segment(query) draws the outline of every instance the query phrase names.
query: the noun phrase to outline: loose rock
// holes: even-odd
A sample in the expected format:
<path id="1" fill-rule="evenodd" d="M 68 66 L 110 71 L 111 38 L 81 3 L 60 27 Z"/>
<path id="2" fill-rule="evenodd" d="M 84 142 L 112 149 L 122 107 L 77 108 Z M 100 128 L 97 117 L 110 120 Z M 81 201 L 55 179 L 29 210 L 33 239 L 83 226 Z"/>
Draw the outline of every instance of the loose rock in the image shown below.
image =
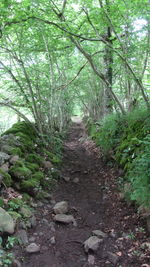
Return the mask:
<path id="1" fill-rule="evenodd" d="M 58 214 L 54 216 L 54 221 L 60 222 L 65 224 L 74 223 L 75 220 L 73 216 L 71 215 L 62 214 Z"/>
<path id="2" fill-rule="evenodd" d="M 75 183 L 79 183 L 79 178 L 74 178 L 73 181 Z"/>
<path id="3" fill-rule="evenodd" d="M 56 241 L 54 235 L 50 240 L 50 242 L 52 245 L 56 244 Z"/>
<path id="4" fill-rule="evenodd" d="M 0 152 L 0 166 L 4 164 L 6 160 L 9 160 L 10 158 L 11 157 L 7 154 L 3 152 Z"/>
<path id="5" fill-rule="evenodd" d="M 94 230 L 92 231 L 93 235 L 95 235 L 99 237 L 106 238 L 107 236 L 108 235 L 100 230 Z"/>
<path id="6" fill-rule="evenodd" d="M 32 227 L 36 227 L 37 223 L 36 218 L 37 217 L 33 216 L 30 218 L 30 222 Z"/>
<path id="7" fill-rule="evenodd" d="M 19 156 L 18 155 L 14 155 L 10 160 L 10 162 L 13 166 L 19 159 Z"/>
<path id="8" fill-rule="evenodd" d="M 21 267 L 21 265 L 20 261 L 19 261 L 16 259 L 14 259 L 11 266 L 14 267 Z"/>
<path id="9" fill-rule="evenodd" d="M 23 245 L 29 244 L 28 243 L 28 239 L 27 232 L 24 230 L 19 230 L 16 235 L 19 240 L 20 240 Z"/>
<path id="10" fill-rule="evenodd" d="M 5 232 L 11 234 L 15 233 L 14 232 L 15 227 L 15 223 L 13 219 L 4 209 L 0 207 L 0 230 L 1 232 Z"/>
<path id="11" fill-rule="evenodd" d="M 32 213 L 30 209 L 29 211 L 29 209 L 25 207 L 21 207 L 20 210 L 20 212 L 24 217 L 28 218 L 32 216 Z"/>
<path id="12" fill-rule="evenodd" d="M 55 213 L 56 214 L 64 214 L 68 212 L 68 202 L 66 201 L 62 201 L 57 203 L 56 204 L 53 209 Z"/>
<path id="13" fill-rule="evenodd" d="M 119 259 L 119 258 L 115 253 L 109 252 L 108 253 L 108 258 L 111 263 L 116 264 L 117 264 L 117 263 Z"/>
<path id="14" fill-rule="evenodd" d="M 63 178 L 65 182 L 69 182 L 70 181 L 70 177 L 66 177 L 64 176 L 61 178 Z"/>
<path id="15" fill-rule="evenodd" d="M 40 251 L 40 246 L 35 243 L 32 243 L 26 247 L 26 252 L 31 253 L 36 253 Z"/>
<path id="16" fill-rule="evenodd" d="M 8 172 L 9 170 L 9 163 L 7 163 L 3 164 L 0 168 L 5 172 Z"/>
<path id="17" fill-rule="evenodd" d="M 85 252 L 89 253 L 88 252 L 89 250 L 96 251 L 98 249 L 99 245 L 103 240 L 98 238 L 99 237 L 93 236 L 92 236 L 84 242 L 84 246 Z"/>

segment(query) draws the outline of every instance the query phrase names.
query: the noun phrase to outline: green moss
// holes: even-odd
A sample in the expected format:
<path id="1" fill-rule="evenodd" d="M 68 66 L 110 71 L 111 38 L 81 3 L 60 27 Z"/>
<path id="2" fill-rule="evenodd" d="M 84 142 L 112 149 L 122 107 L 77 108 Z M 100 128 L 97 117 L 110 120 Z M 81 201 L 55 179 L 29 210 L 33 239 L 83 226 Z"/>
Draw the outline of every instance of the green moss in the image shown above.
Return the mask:
<path id="1" fill-rule="evenodd" d="M 19 147 L 15 147 L 11 149 L 10 154 L 13 155 L 17 155 L 21 157 L 23 154 L 20 148 Z"/>
<path id="2" fill-rule="evenodd" d="M 44 174 L 43 173 L 39 171 L 40 172 L 36 172 L 36 173 L 32 175 L 32 179 L 39 181 L 40 181 L 44 178 Z"/>
<path id="3" fill-rule="evenodd" d="M 16 167 L 24 167 L 24 165 L 25 161 L 21 159 L 20 159 L 16 161 L 15 164 Z"/>
<path id="4" fill-rule="evenodd" d="M 27 162 L 25 162 L 25 166 L 33 172 L 36 171 L 40 170 L 39 169 L 39 165 L 35 163 Z"/>
<path id="5" fill-rule="evenodd" d="M 41 165 L 43 161 L 43 158 L 39 155 L 31 153 L 29 154 L 28 155 L 26 158 L 27 161 L 31 163 L 35 163 Z"/>
<path id="6" fill-rule="evenodd" d="M 15 221 L 16 222 L 20 219 L 22 218 L 21 214 L 17 213 L 19 212 L 13 211 L 8 211 L 8 212 L 10 215 Z"/>
<path id="7" fill-rule="evenodd" d="M 19 198 L 14 198 L 9 201 L 8 202 L 8 207 L 16 210 L 24 204 L 23 200 Z"/>
<path id="8" fill-rule="evenodd" d="M 0 207 L 3 208 L 4 206 L 4 202 L 3 198 L 0 197 Z"/>
<path id="9" fill-rule="evenodd" d="M 28 136 L 30 136 L 30 139 L 34 140 L 36 136 L 35 130 L 34 129 L 31 124 L 27 123 L 24 121 L 16 123 L 13 126 L 4 133 L 3 134 L 3 135 L 12 134 L 17 134 L 19 132 L 23 133 Z"/>
<path id="10" fill-rule="evenodd" d="M 26 180 L 21 183 L 21 188 L 25 190 L 29 190 L 28 191 L 32 190 L 37 187 L 39 186 L 40 182 L 37 180 L 33 178 L 32 179 Z"/>
<path id="11" fill-rule="evenodd" d="M 28 136 L 25 134 L 21 132 L 18 132 L 14 135 L 18 137 L 19 137 L 19 141 L 21 142 L 22 146 L 21 148 L 24 153 L 24 150 L 28 151 L 32 151 L 34 149 L 34 145 L 33 140 L 29 137 L 31 136 Z"/>
<path id="12" fill-rule="evenodd" d="M 12 184 L 12 179 L 10 175 L 4 171 L 5 170 L 0 169 L 0 174 L 2 175 L 3 179 L 4 180 L 2 180 L 7 187 L 10 187 Z"/>
<path id="13" fill-rule="evenodd" d="M 27 177 L 31 176 L 31 172 L 32 174 L 31 170 L 24 166 L 20 167 L 15 165 L 14 166 L 10 168 L 10 174 L 15 177 L 19 179 L 29 178 Z"/>
<path id="14" fill-rule="evenodd" d="M 23 193 L 22 197 L 23 195 L 23 198 L 22 198 L 24 202 L 30 202 L 31 201 L 31 197 L 26 193 Z"/>
<path id="15" fill-rule="evenodd" d="M 53 164 L 60 164 L 62 161 L 59 156 L 54 154 L 54 153 L 51 152 L 46 150 L 45 152 L 49 159 Z"/>

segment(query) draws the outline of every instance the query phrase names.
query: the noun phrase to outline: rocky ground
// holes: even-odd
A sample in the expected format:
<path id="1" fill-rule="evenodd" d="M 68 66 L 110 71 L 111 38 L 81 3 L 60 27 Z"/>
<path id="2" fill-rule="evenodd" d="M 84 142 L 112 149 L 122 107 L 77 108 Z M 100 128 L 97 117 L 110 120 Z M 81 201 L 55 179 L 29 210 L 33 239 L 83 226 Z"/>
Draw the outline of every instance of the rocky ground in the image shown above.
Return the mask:
<path id="1" fill-rule="evenodd" d="M 84 126 L 80 123 L 75 123 L 70 130 L 67 140 L 64 145 L 64 155 L 62 173 L 62 177 L 51 199 L 44 202 L 38 202 L 35 217 L 32 217 L 32 228 L 27 231 L 24 229 L 18 229 L 18 233 L 24 245 L 15 247 L 14 252 L 18 260 L 13 266 L 32 267 L 86 267 L 90 266 L 105 267 L 150 267 L 150 256 L 148 255 L 150 250 L 150 239 L 146 230 L 145 221 L 140 218 L 135 209 L 135 207 L 128 204 L 123 200 L 117 188 L 118 184 L 119 171 L 108 165 L 102 161 L 101 154 L 94 144 L 86 137 Z"/>

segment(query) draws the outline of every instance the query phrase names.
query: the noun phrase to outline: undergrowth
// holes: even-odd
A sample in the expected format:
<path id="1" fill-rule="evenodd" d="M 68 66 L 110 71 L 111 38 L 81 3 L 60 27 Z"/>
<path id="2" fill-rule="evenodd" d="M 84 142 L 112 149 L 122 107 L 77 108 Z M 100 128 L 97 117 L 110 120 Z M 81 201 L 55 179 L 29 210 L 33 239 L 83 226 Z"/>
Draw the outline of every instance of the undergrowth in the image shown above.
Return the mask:
<path id="1" fill-rule="evenodd" d="M 107 116 L 101 122 L 97 123 L 88 123 L 88 129 L 92 138 L 95 140 L 96 144 L 100 146 L 102 150 L 105 160 L 109 159 L 109 158 L 113 153 L 113 159 L 125 170 L 124 183 L 130 182 L 130 190 L 128 190 L 128 195 L 130 199 L 136 201 L 140 205 L 146 207 L 150 207 L 150 117 L 149 112 L 145 109 L 138 109 L 124 115 L 115 113 Z"/>

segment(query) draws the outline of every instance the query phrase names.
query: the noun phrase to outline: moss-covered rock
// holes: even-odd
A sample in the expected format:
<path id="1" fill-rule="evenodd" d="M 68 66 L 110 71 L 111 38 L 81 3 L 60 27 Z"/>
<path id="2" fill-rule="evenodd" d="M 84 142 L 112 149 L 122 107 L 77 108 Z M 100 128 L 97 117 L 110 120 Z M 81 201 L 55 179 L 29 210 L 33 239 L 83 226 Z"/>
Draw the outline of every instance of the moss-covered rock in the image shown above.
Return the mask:
<path id="1" fill-rule="evenodd" d="M 37 163 L 25 162 L 25 166 L 33 172 L 38 171 L 40 167 L 39 166 Z"/>
<path id="2" fill-rule="evenodd" d="M 32 173 L 31 170 L 24 166 L 18 166 L 14 165 L 14 166 L 10 168 L 10 174 L 14 177 L 18 179 L 26 179 L 30 177 Z"/>
<path id="3" fill-rule="evenodd" d="M 12 184 L 12 179 L 10 175 L 6 172 L 4 170 L 0 169 L 0 175 L 1 175 L 3 179 L 2 180 L 7 187 L 10 187 Z"/>
<path id="4" fill-rule="evenodd" d="M 32 175 L 32 179 L 39 181 L 40 181 L 44 178 L 44 174 L 43 173 L 39 171 L 40 172 L 37 172 Z"/>
<path id="5" fill-rule="evenodd" d="M 22 197 L 23 195 L 23 198 L 22 198 L 24 202 L 29 202 L 30 203 L 32 199 L 30 195 L 26 193 L 23 193 Z"/>
<path id="6" fill-rule="evenodd" d="M 11 149 L 10 152 L 11 155 L 17 155 L 21 157 L 23 154 L 20 148 L 19 147 L 15 147 Z"/>
<path id="7" fill-rule="evenodd" d="M 32 153 L 31 153 L 27 155 L 26 160 L 27 161 L 31 163 L 35 163 L 41 165 L 42 165 L 43 159 L 40 155 Z"/>
<path id="8" fill-rule="evenodd" d="M 21 219 L 22 218 L 21 214 L 15 211 L 8 211 L 9 215 L 12 217 L 15 222 L 15 223 Z"/>
<path id="9" fill-rule="evenodd" d="M 49 160 L 54 164 L 61 164 L 62 160 L 61 160 L 60 156 L 57 155 L 49 151 L 45 150 L 46 155 L 47 155 Z"/>
<path id="10" fill-rule="evenodd" d="M 4 202 L 3 198 L 0 197 L 0 207 L 3 208 L 5 203 Z"/>
<path id="11" fill-rule="evenodd" d="M 36 136 L 36 133 L 33 127 L 32 128 L 32 124 L 30 124 L 24 121 L 20 122 L 15 123 L 10 129 L 8 129 L 5 133 L 4 131 L 3 135 L 14 134 L 18 133 L 19 132 L 23 133 L 28 136 L 30 136 L 30 139 L 34 140 Z"/>
<path id="12" fill-rule="evenodd" d="M 40 181 L 37 180 L 33 178 L 30 178 L 32 179 L 22 181 L 21 186 L 22 189 L 25 190 L 30 193 L 33 193 L 33 189 L 37 188 L 40 184 Z"/>
<path id="13" fill-rule="evenodd" d="M 19 141 L 20 141 L 21 145 L 21 148 L 23 152 L 26 151 L 32 151 L 34 149 L 34 145 L 33 140 L 29 137 L 31 136 L 28 136 L 25 134 L 21 132 L 17 132 L 15 135 L 17 136 Z"/>
<path id="14" fill-rule="evenodd" d="M 7 204 L 9 210 L 14 211 L 18 211 L 19 208 L 24 205 L 24 203 L 22 199 L 18 198 L 14 198 L 10 200 L 9 200 Z"/>

